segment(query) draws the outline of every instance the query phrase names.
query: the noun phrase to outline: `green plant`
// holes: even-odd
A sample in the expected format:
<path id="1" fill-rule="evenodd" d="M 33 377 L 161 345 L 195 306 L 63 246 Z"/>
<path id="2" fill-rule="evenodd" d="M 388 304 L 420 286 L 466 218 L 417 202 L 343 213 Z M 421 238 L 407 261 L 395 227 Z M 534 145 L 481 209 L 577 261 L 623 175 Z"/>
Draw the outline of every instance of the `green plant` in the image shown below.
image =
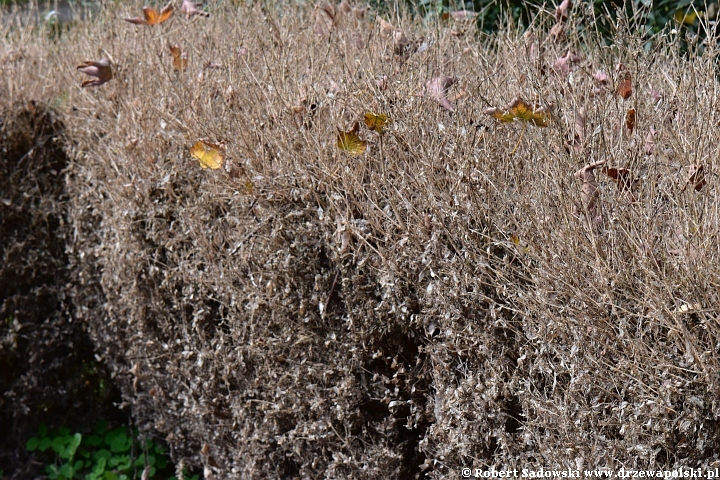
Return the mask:
<path id="1" fill-rule="evenodd" d="M 82 479 L 87 480 L 126 480 L 139 478 L 144 468 L 149 467 L 147 478 L 166 478 L 176 480 L 174 476 L 167 477 L 162 474 L 172 471 L 168 462 L 165 450 L 151 440 L 139 439 L 137 430 L 122 426 L 110 429 L 106 422 L 97 422 L 92 433 L 85 435 L 65 427 L 50 430 L 44 425 L 40 426 L 38 435 L 27 440 L 26 447 L 29 452 L 52 452 L 54 455 L 45 469 L 49 479 L 58 480 Z M 197 480 L 197 475 L 190 480 Z"/>

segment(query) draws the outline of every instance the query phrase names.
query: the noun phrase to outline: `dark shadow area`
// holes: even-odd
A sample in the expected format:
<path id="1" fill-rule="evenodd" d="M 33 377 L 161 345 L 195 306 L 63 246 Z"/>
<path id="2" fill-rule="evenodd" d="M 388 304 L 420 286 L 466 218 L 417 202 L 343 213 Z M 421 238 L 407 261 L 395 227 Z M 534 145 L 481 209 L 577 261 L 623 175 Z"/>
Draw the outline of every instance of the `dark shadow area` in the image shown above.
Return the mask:
<path id="1" fill-rule="evenodd" d="M 26 439 L 36 433 L 40 422 L 54 427 L 63 425 L 80 430 L 89 427 L 98 419 L 127 424 L 127 416 L 112 405 L 120 400 L 119 391 L 111 384 L 107 370 L 95 358 L 92 342 L 79 322 L 73 322 L 72 307 L 65 293 L 70 277 L 65 246 L 70 230 L 66 220 L 67 206 L 64 175 L 67 159 L 63 149 L 62 126 L 52 113 L 32 103 L 0 115 L 0 468 L 9 479 L 31 478 L 40 473 L 43 465 L 35 461 L 25 448 Z"/>

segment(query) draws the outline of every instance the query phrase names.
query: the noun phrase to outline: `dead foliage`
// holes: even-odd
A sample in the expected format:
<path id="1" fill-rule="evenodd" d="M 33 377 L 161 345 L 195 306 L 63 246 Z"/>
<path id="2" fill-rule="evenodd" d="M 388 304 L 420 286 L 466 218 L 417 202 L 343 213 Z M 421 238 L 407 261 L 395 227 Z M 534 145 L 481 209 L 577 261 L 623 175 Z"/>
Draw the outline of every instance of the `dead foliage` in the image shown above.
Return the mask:
<path id="1" fill-rule="evenodd" d="M 718 279 L 718 213 L 713 92 L 717 87 L 712 65 L 704 57 L 679 55 L 677 37 L 656 38 L 651 54 L 628 31 L 617 31 L 623 46 L 587 49 L 598 42 L 574 25 L 597 20 L 578 18 L 569 1 L 541 15 L 530 36 L 504 31 L 491 38 L 475 37 L 474 23 L 449 17 L 425 28 L 403 17 L 380 20 L 346 1 L 313 9 L 223 5 L 206 17 L 171 16 L 153 29 L 121 22 L 140 8 L 121 5 L 102 13 L 114 28 L 85 24 L 56 45 L 24 31 L 4 37 L 3 50 L 22 52 L 2 66 L 18 79 L 42 63 L 52 84 L 42 91 L 67 123 L 72 163 L 68 179 L 77 318 L 85 323 L 143 428 L 164 435 L 180 456 L 222 478 L 393 478 L 457 476 L 461 467 L 563 468 L 709 466 L 717 457 Z M 113 65 L 113 80 L 85 90 L 75 65 L 107 54 Z M 175 68 L 165 49 L 177 43 L 190 53 L 182 69 Z M 362 122 L 368 112 L 390 121 L 379 131 Z M 96 299 L 86 292 L 92 281 L 100 287 Z"/>

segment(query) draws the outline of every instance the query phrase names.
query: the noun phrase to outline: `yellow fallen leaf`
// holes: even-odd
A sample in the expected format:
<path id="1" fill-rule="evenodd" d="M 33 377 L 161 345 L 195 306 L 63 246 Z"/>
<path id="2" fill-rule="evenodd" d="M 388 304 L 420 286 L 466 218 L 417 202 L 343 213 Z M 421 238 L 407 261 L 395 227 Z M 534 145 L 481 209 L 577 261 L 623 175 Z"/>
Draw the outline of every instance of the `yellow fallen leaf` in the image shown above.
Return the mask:
<path id="1" fill-rule="evenodd" d="M 190 149 L 190 154 L 199 161 L 201 168 L 219 169 L 222 167 L 224 159 L 224 155 L 222 151 L 225 146 L 210 143 L 199 139 Z"/>
<path id="2" fill-rule="evenodd" d="M 371 112 L 367 112 L 364 116 L 364 121 L 368 128 L 377 132 L 378 133 L 383 133 L 385 126 L 389 124 L 391 121 L 386 114 L 375 114 Z"/>
<path id="3" fill-rule="evenodd" d="M 358 135 L 359 128 L 359 124 L 357 121 L 351 130 L 346 132 L 338 129 L 337 140 L 337 147 L 353 155 L 362 155 L 365 151 L 367 146 L 367 142 L 361 139 Z"/>
<path id="4" fill-rule="evenodd" d="M 515 98 L 505 111 L 495 107 L 486 109 L 485 113 L 499 120 L 503 123 L 510 123 L 516 119 L 527 122 L 539 127 L 547 127 L 548 124 L 545 112 L 539 109 L 534 109 L 520 98 Z"/>

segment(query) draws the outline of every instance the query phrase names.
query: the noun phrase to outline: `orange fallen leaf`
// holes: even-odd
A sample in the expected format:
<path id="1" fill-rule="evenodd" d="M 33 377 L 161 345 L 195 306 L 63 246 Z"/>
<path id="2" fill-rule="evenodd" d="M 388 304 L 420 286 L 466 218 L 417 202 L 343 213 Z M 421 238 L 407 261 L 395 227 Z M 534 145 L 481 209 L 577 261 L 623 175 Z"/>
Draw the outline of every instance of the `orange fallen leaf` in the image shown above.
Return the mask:
<path id="1" fill-rule="evenodd" d="M 124 20 L 130 23 L 141 25 L 146 25 L 150 26 L 162 23 L 169 19 L 174 10 L 173 4 L 169 3 L 158 12 L 158 11 L 151 7 L 143 6 L 143 14 L 144 18 L 138 17 L 125 18 Z"/>
<path id="2" fill-rule="evenodd" d="M 337 147 L 342 150 L 347 152 L 352 155 L 362 155 L 365 151 L 367 147 L 367 142 L 363 140 L 358 136 L 359 128 L 359 123 L 356 121 L 353 127 L 350 131 L 343 131 L 338 128 L 337 141 Z"/>
<path id="3" fill-rule="evenodd" d="M 385 126 L 391 122 L 387 114 L 375 114 L 371 112 L 367 112 L 364 116 L 364 121 L 366 125 L 369 129 L 381 134 L 384 130 Z"/>
<path id="4" fill-rule="evenodd" d="M 204 16 L 206 17 L 210 15 L 208 13 L 198 8 L 203 6 L 202 2 L 197 3 L 193 1 L 189 0 L 184 0 L 181 7 L 181 11 L 185 14 L 187 20 L 196 15 Z"/>
<path id="5" fill-rule="evenodd" d="M 198 140 L 190 149 L 190 154 L 198 160 L 202 169 L 219 169 L 222 167 L 224 160 L 224 144 L 215 144 L 202 140 Z"/>
<path id="6" fill-rule="evenodd" d="M 82 87 L 93 86 L 99 86 L 111 80 L 113 77 L 110 61 L 106 58 L 104 58 L 99 61 L 87 61 L 76 68 L 86 74 L 97 78 L 94 80 L 87 80 L 82 83 Z"/>
<path id="7" fill-rule="evenodd" d="M 633 107 L 627 111 L 625 119 L 628 130 L 632 133 L 635 127 L 636 119 L 636 111 Z"/>
<path id="8" fill-rule="evenodd" d="M 623 79 L 620 83 L 617 88 L 617 92 L 619 96 L 626 100 L 631 96 L 632 92 L 632 85 L 631 76 L 630 72 L 625 72 Z"/>
<path id="9" fill-rule="evenodd" d="M 173 58 L 172 62 L 174 70 L 179 71 L 183 71 L 187 68 L 188 64 L 187 56 L 186 52 L 182 52 L 182 51 L 179 45 L 169 46 L 170 52 Z"/>
<path id="10" fill-rule="evenodd" d="M 511 103 L 505 111 L 496 107 L 486 109 L 484 113 L 493 117 L 499 120 L 503 123 L 510 123 L 516 119 L 527 122 L 539 127 L 548 127 L 546 112 L 541 109 L 535 109 L 523 101 L 521 98 L 517 97 Z"/>

